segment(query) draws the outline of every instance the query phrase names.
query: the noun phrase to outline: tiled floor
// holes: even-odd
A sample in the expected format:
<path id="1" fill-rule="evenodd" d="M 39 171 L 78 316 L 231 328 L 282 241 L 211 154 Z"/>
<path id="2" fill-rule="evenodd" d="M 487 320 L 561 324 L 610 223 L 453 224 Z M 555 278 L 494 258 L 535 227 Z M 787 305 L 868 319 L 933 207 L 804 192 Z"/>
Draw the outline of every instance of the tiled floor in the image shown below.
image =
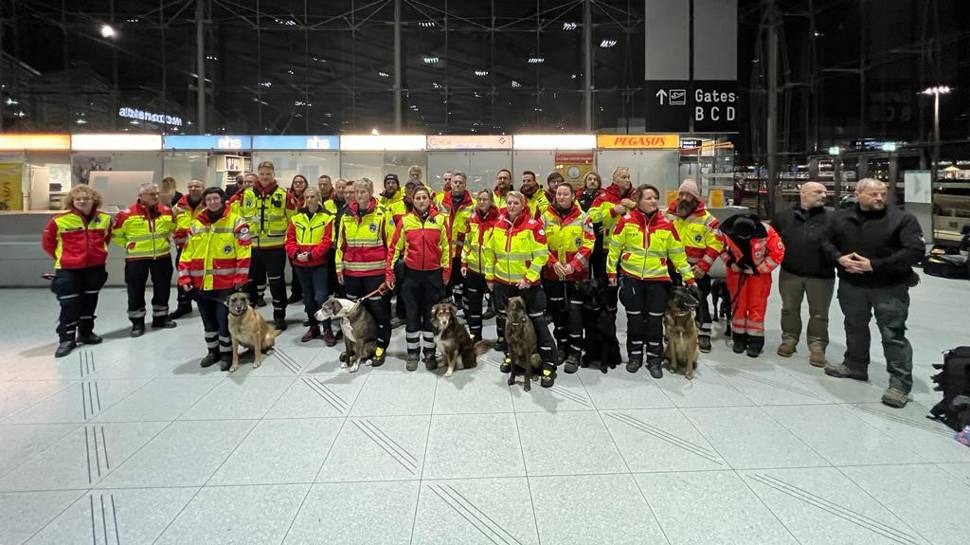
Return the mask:
<path id="1" fill-rule="evenodd" d="M 489 354 L 478 368 L 445 379 L 438 373 L 404 371 L 403 362 L 392 357 L 384 367 L 350 374 L 337 369 L 336 352 L 319 342 L 300 344 L 298 323 L 279 339 L 279 349 L 256 371 L 246 364 L 233 376 L 197 366 L 203 351 L 199 318 L 182 319 L 178 328 L 131 340 L 126 336 L 122 289 L 105 290 L 97 328 L 107 340 L 56 362 L 52 357 L 55 301 L 47 291 L 0 290 L 5 320 L 0 339 L 8 357 L 0 361 L 0 544 L 376 544 L 770 544 L 835 545 L 967 543 L 970 514 L 970 449 L 958 444 L 949 430 L 923 417 L 938 397 L 929 384 L 930 366 L 946 347 L 970 343 L 966 309 L 970 300 L 966 283 L 927 278 L 914 292 L 909 325 L 916 356 L 914 403 L 900 411 L 878 403 L 887 379 L 879 346 L 874 346 L 871 384 L 832 379 L 807 364 L 803 346 L 792 360 L 775 357 L 779 301 L 773 296 L 769 309 L 768 353 L 758 360 L 733 355 L 721 339 L 704 358 L 692 382 L 670 374 L 658 381 L 617 370 L 605 375 L 588 369 L 561 378 L 553 389 L 508 387 Z M 837 301 L 832 310 L 830 358 L 838 358 L 844 343 Z M 400 353 L 403 331 L 397 330 L 392 353 Z"/>

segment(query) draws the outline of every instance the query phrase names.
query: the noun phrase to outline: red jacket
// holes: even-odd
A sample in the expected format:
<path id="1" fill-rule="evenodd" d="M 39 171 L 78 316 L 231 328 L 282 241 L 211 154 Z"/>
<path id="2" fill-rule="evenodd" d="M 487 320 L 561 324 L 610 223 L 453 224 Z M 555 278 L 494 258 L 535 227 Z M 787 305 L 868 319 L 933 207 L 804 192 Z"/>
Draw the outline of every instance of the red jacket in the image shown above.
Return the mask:
<path id="1" fill-rule="evenodd" d="M 573 269 L 573 273 L 564 279 L 568 281 L 580 281 L 589 277 L 589 261 L 595 242 L 595 236 L 589 218 L 581 209 L 578 203 L 574 202 L 572 208 L 564 214 L 554 206 L 550 205 L 541 217 L 543 223 L 549 251 L 549 258 L 543 270 L 543 278 L 550 280 L 562 280 L 555 272 L 553 267 L 558 262 L 562 261 L 564 265 L 570 265 Z"/>
<path id="2" fill-rule="evenodd" d="M 785 248 L 781 238 L 771 226 L 764 222 L 760 222 L 761 227 L 754 237 L 750 239 L 751 255 L 757 274 L 770 275 L 772 271 L 780 265 L 784 256 Z M 724 237 L 725 247 L 722 257 L 728 265 L 737 262 L 744 258 L 743 251 L 729 235 Z M 735 218 L 731 217 L 728 221 Z"/>
<path id="3" fill-rule="evenodd" d="M 310 217 L 306 208 L 302 208 L 292 217 L 286 233 L 285 250 L 293 266 L 300 267 L 312 267 L 322 265 L 326 262 L 326 257 L 333 245 L 333 217 L 321 208 Z M 301 261 L 296 258 L 296 254 L 309 251 L 310 257 L 308 261 Z"/>
<path id="4" fill-rule="evenodd" d="M 287 191 L 287 196 L 288 206 L 286 207 L 296 210 L 303 208 L 304 204 L 304 199 L 303 195 L 297 196 L 294 192 L 292 188 Z"/>
<path id="5" fill-rule="evenodd" d="M 42 234 L 42 247 L 55 261 L 55 269 L 78 269 L 105 265 L 108 256 L 107 245 L 110 240 L 112 225 L 110 215 L 95 209 L 89 217 L 85 217 L 76 207 L 50 218 Z"/>
<path id="6" fill-rule="evenodd" d="M 405 216 L 396 228 L 386 259 L 385 268 L 385 276 L 389 282 L 393 282 L 394 274 L 394 264 L 402 255 L 406 269 L 421 271 L 443 270 L 444 278 L 449 278 L 451 265 L 448 218 L 431 209 L 423 220 L 414 210 Z"/>

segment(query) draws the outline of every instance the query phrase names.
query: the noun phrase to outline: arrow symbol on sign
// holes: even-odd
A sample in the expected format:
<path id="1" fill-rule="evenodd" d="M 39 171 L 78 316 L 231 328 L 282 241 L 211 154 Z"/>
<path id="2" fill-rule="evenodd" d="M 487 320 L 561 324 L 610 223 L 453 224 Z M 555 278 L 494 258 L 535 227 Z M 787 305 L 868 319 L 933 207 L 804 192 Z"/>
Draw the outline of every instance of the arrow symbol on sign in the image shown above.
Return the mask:
<path id="1" fill-rule="evenodd" d="M 660 105 L 663 105 L 664 103 L 665 98 L 667 97 L 667 93 L 664 89 L 660 89 L 656 94 L 655 96 L 657 96 L 659 100 Z"/>

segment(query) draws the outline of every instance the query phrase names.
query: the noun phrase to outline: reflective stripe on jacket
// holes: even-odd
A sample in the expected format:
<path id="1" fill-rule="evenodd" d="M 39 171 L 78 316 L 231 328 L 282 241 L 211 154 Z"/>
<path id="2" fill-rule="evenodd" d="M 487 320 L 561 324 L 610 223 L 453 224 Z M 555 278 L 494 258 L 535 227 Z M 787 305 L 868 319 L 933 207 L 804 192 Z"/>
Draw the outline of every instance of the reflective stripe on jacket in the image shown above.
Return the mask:
<path id="1" fill-rule="evenodd" d="M 685 249 L 688 261 L 692 265 L 696 265 L 705 272 L 709 271 L 711 266 L 724 249 L 724 245 L 719 228 L 720 223 L 705 207 L 703 201 L 698 200 L 697 206 L 693 212 L 684 219 L 676 215 L 677 200 L 671 203 L 667 211 L 668 219 L 674 226 Z"/>
<path id="2" fill-rule="evenodd" d="M 468 222 L 475 209 L 475 201 L 472 197 L 470 192 L 465 191 L 462 199 L 457 208 L 455 208 L 452 193 L 449 191 L 444 193 L 437 210 L 447 217 L 451 239 L 451 255 L 456 256 L 460 255 Z"/>
<path id="3" fill-rule="evenodd" d="M 403 257 L 406 268 L 413 270 L 426 271 L 442 269 L 449 275 L 451 267 L 451 259 L 447 218 L 431 209 L 423 220 L 415 210 L 406 215 L 396 228 L 391 243 L 392 251 L 388 251 L 385 266 L 385 277 L 392 283 L 394 276 L 394 265 L 399 258 Z"/>
<path id="4" fill-rule="evenodd" d="M 140 202 L 136 202 L 116 216 L 114 226 L 112 230 L 112 242 L 126 249 L 126 260 L 156 259 L 169 256 L 172 236 L 175 230 L 175 218 L 170 208 L 157 203 L 155 210 L 156 215 L 152 217 L 152 212 Z"/>
<path id="5" fill-rule="evenodd" d="M 573 272 L 564 280 L 577 281 L 588 277 L 589 261 L 595 242 L 592 224 L 588 217 L 575 201 L 572 208 L 568 212 L 562 213 L 554 206 L 548 207 L 542 216 L 549 252 L 549 259 L 543 270 L 543 277 L 552 280 L 563 280 L 556 273 L 553 267 L 556 262 L 572 266 Z"/>
<path id="6" fill-rule="evenodd" d="M 287 230 L 285 249 L 294 266 L 303 267 L 312 267 L 324 264 L 326 256 L 333 244 L 333 239 L 332 235 L 334 216 L 325 209 L 321 208 L 311 215 L 307 208 L 303 208 L 293 216 Z M 296 254 L 309 251 L 310 257 L 308 261 L 300 261 L 296 258 Z"/>
<path id="7" fill-rule="evenodd" d="M 245 220 L 226 206 L 222 216 L 212 223 L 205 212 L 194 220 L 190 229 L 189 239 L 183 251 L 178 264 L 178 285 L 190 285 L 205 291 L 228 289 L 244 285 L 248 280 L 251 252 L 251 234 L 249 226 Z"/>
<path id="8" fill-rule="evenodd" d="M 485 255 L 484 246 L 486 237 L 488 232 L 498 219 L 500 215 L 497 207 L 493 206 L 488 209 L 484 218 L 480 217 L 480 211 L 476 209 L 467 222 L 461 256 L 462 266 L 480 274 L 484 274 Z"/>
<path id="9" fill-rule="evenodd" d="M 236 212 L 249 224 L 252 231 L 253 244 L 255 248 L 278 248 L 284 245 L 286 232 L 289 222 L 289 218 L 295 211 L 285 190 L 281 188 L 274 182 L 269 187 L 263 188 L 258 184 L 244 191 L 238 201 L 234 204 Z"/>
<path id="10" fill-rule="evenodd" d="M 486 280 L 512 285 L 517 284 L 524 278 L 531 284 L 538 283 L 542 269 L 549 259 L 546 236 L 542 224 L 524 211 L 513 222 L 503 213 L 488 232 L 484 248 Z"/>
<path id="11" fill-rule="evenodd" d="M 42 247 L 54 260 L 54 269 L 77 269 L 105 265 L 108 253 L 107 248 L 111 233 L 112 225 L 111 216 L 95 209 L 89 219 L 78 210 L 73 208 L 50 218 L 42 234 Z"/>
<path id="12" fill-rule="evenodd" d="M 361 211 L 357 202 L 352 203 L 341 217 L 335 261 L 337 273 L 352 276 L 375 276 L 384 274 L 389 241 L 393 228 L 390 213 L 378 205 L 376 199 L 371 198 L 366 210 Z"/>
<path id="13" fill-rule="evenodd" d="M 174 210 L 175 214 L 176 227 L 173 235 L 173 239 L 178 248 L 183 248 L 187 242 L 192 223 L 205 209 L 204 199 L 202 197 L 194 210 L 191 206 L 188 200 L 188 195 L 185 195 L 177 202 Z"/>
<path id="14" fill-rule="evenodd" d="M 672 224 L 665 219 L 662 212 L 656 211 L 649 218 L 640 209 L 635 209 L 622 216 L 614 229 L 609 242 L 609 253 L 606 265 L 608 277 L 615 278 L 617 274 L 617 260 L 623 273 L 633 278 L 644 280 L 669 281 L 668 261 L 672 262 L 675 268 L 685 281 L 692 282 L 694 278 L 683 247 Z"/>

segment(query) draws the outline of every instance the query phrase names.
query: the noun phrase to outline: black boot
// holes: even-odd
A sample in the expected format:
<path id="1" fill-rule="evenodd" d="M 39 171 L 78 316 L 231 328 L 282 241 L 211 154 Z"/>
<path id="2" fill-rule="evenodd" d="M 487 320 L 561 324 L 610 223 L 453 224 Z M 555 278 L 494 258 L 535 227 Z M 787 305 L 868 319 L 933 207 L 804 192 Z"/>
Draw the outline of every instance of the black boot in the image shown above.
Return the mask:
<path id="1" fill-rule="evenodd" d="M 72 351 L 77 345 L 75 341 L 70 339 L 66 339 L 60 341 L 57 348 L 55 352 L 55 358 L 61 358 L 69 355 Z"/>
<path id="2" fill-rule="evenodd" d="M 177 323 L 171 319 L 168 315 L 154 319 L 153 320 L 151 326 L 154 329 L 169 329 L 177 327 Z"/>
<path id="3" fill-rule="evenodd" d="M 192 310 L 191 303 L 179 303 L 174 313 L 170 314 L 170 318 L 174 320 L 181 318 L 191 313 Z"/>
<path id="4" fill-rule="evenodd" d="M 550 388 L 554 385 L 556 377 L 556 369 L 551 367 L 544 366 L 540 380 L 540 386 L 544 388 Z"/>
<path id="5" fill-rule="evenodd" d="M 712 350 L 711 340 L 709 335 L 698 335 L 698 345 L 700 352 L 704 353 L 708 353 Z"/>
<path id="6" fill-rule="evenodd" d="M 642 364 L 642 356 L 638 357 L 630 357 L 627 363 L 626 367 L 627 371 L 631 373 L 635 373 L 641 368 Z"/>
<path id="7" fill-rule="evenodd" d="M 427 370 L 432 371 L 437 368 L 437 360 L 435 351 L 434 347 L 430 349 L 425 349 L 423 359 L 425 366 Z"/>
<path id="8" fill-rule="evenodd" d="M 135 338 L 139 337 L 143 335 L 145 331 L 145 326 L 144 321 L 136 321 L 132 320 L 132 327 L 130 331 L 130 337 Z"/>
<path id="9" fill-rule="evenodd" d="M 103 341 L 102 337 L 94 333 L 89 331 L 90 332 L 79 332 L 78 335 L 77 341 L 79 344 L 90 345 L 94 345 L 102 343 Z"/>
<path id="10" fill-rule="evenodd" d="M 746 350 L 747 348 L 747 355 L 753 358 L 758 357 L 762 353 L 764 346 L 764 336 L 757 336 L 749 335 Z"/>
<path id="11" fill-rule="evenodd" d="M 647 368 L 650 375 L 655 379 L 659 379 L 663 377 L 662 368 L 662 364 L 663 360 L 660 358 L 654 358 L 649 360 L 647 364 Z"/>
<path id="12" fill-rule="evenodd" d="M 220 366 L 220 371 L 227 371 L 230 369 L 232 361 L 232 354 L 229 352 L 220 352 L 219 356 Z"/>
<path id="13" fill-rule="evenodd" d="M 744 352 L 747 348 L 748 340 L 748 336 L 746 333 L 734 332 L 732 336 L 733 343 L 732 344 L 732 349 L 735 354 L 740 354 Z"/>
<path id="14" fill-rule="evenodd" d="M 207 354 L 200 362 L 200 367 L 205 368 L 210 367 L 219 361 L 219 353 L 218 348 L 210 349 Z"/>
<path id="15" fill-rule="evenodd" d="M 285 320 L 285 310 L 274 310 L 273 315 L 274 323 L 274 327 L 280 331 L 284 331 L 288 328 Z"/>

